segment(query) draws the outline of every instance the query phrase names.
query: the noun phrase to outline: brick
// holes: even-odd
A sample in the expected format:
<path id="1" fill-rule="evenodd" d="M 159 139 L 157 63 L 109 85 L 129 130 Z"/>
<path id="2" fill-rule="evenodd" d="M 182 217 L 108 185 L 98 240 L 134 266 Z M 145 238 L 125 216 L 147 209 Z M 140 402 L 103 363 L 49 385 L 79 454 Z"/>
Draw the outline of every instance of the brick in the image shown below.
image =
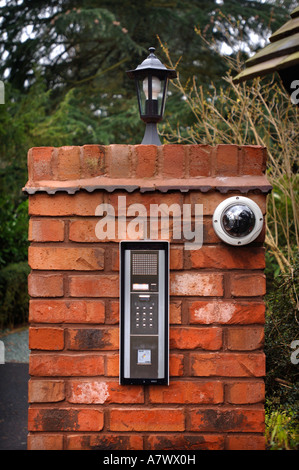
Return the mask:
<path id="1" fill-rule="evenodd" d="M 224 436 L 219 434 L 183 434 L 183 435 L 171 434 L 166 434 L 157 436 L 153 435 L 149 435 L 147 439 L 148 445 L 148 450 L 163 450 L 167 451 L 188 450 L 224 450 Z M 190 459 L 192 458 L 190 455 Z"/>
<path id="2" fill-rule="evenodd" d="M 183 257 L 184 254 L 183 247 L 176 247 L 170 246 L 170 269 L 173 270 L 178 270 L 183 269 L 184 260 Z"/>
<path id="3" fill-rule="evenodd" d="M 227 436 L 227 450 L 265 450 L 265 436 L 261 435 L 244 434 L 240 435 L 231 434 Z"/>
<path id="4" fill-rule="evenodd" d="M 211 377 L 215 376 L 238 377 L 261 377 L 265 375 L 265 357 L 263 353 L 251 353 L 253 354 L 245 353 L 199 353 L 195 352 L 190 354 L 191 368 L 191 375 L 194 376 Z"/>
<path id="5" fill-rule="evenodd" d="M 149 402 L 152 403 L 176 404 L 174 403 L 187 404 L 197 403 L 200 404 L 218 404 L 223 402 L 223 384 L 219 381 L 204 382 L 182 381 L 173 381 L 167 386 L 156 387 L 150 386 L 149 389 Z"/>
<path id="6" fill-rule="evenodd" d="M 57 174 L 59 180 L 74 180 L 80 178 L 80 147 L 76 146 L 65 146 L 58 148 Z"/>
<path id="7" fill-rule="evenodd" d="M 119 375 L 119 354 L 109 354 L 108 356 L 107 354 L 106 365 L 106 374 L 104 374 L 108 377 L 118 377 Z"/>
<path id="8" fill-rule="evenodd" d="M 67 330 L 68 346 L 69 350 L 119 350 L 119 328 L 105 328 L 70 328 Z"/>
<path id="9" fill-rule="evenodd" d="M 68 402 L 72 403 L 91 404 L 118 403 L 122 404 L 127 403 L 144 403 L 144 394 L 142 386 L 131 386 L 129 385 L 125 387 L 121 386 L 118 381 L 106 380 L 99 379 L 93 380 L 90 379 L 86 380 L 78 380 L 77 379 L 69 381 L 69 391 Z"/>
<path id="10" fill-rule="evenodd" d="M 226 386 L 226 401 L 231 404 L 253 404 L 261 402 L 264 402 L 265 396 L 265 386 L 264 382 L 255 380 L 257 381 L 247 382 L 247 381 L 228 383 Z"/>
<path id="11" fill-rule="evenodd" d="M 78 408 L 78 409 L 70 407 L 64 408 L 56 408 L 51 407 L 47 408 L 29 408 L 28 413 L 28 431 L 46 431 L 50 432 L 65 431 L 100 431 L 103 427 L 103 411 L 89 407 L 90 408 Z"/>
<path id="12" fill-rule="evenodd" d="M 219 350 L 222 346 L 222 329 L 217 327 L 209 328 L 175 327 L 170 328 L 170 348 L 173 349 L 197 349 L 197 348 L 209 350 Z"/>
<path id="13" fill-rule="evenodd" d="M 150 215 L 150 208 L 152 204 L 157 204 L 158 206 L 161 204 L 165 204 L 169 207 L 173 204 L 178 204 L 181 208 L 183 203 L 183 195 L 179 192 L 172 192 L 163 194 L 163 199 L 161 199 L 161 194 L 157 191 L 153 191 L 142 193 L 134 191 L 135 192 L 129 193 L 125 192 L 116 190 L 108 194 L 107 202 L 113 206 L 115 211 L 115 215 L 123 215 L 124 211 L 126 213 L 129 206 L 133 204 L 140 204 L 144 205 L 148 216 Z M 119 200 L 119 196 L 126 198 Z M 127 205 L 124 208 L 124 202 Z"/>
<path id="14" fill-rule="evenodd" d="M 234 176 L 238 175 L 239 157 L 239 146 L 235 145 L 220 144 L 216 146 L 216 174 L 226 176 Z"/>
<path id="15" fill-rule="evenodd" d="M 231 284 L 231 292 L 232 296 L 237 297 L 245 297 L 264 296 L 266 293 L 266 276 L 261 273 L 254 273 L 250 274 L 231 274 L 230 280 Z"/>
<path id="16" fill-rule="evenodd" d="M 63 450 L 63 434 L 52 434 L 54 433 L 48 434 L 40 433 L 36 434 L 28 434 L 28 445 L 27 450 Z"/>
<path id="17" fill-rule="evenodd" d="M 264 344 L 264 327 L 253 327 L 247 328 L 243 327 L 239 328 L 237 327 L 235 328 L 229 328 L 227 331 L 227 348 L 230 350 L 243 350 L 250 351 L 262 348 Z"/>
<path id="18" fill-rule="evenodd" d="M 119 280 L 118 275 L 88 275 L 82 276 L 79 275 L 75 276 L 69 276 L 70 297 L 119 297 Z"/>
<path id="19" fill-rule="evenodd" d="M 30 273 L 28 277 L 28 292 L 31 297 L 61 297 L 64 295 L 63 276 L 60 274 L 44 274 Z"/>
<path id="20" fill-rule="evenodd" d="M 128 145 L 123 145 L 116 144 L 112 145 L 109 145 L 106 150 L 106 167 L 108 175 L 112 178 L 121 178 L 130 177 L 131 169 L 130 155 L 131 151 L 131 147 Z"/>
<path id="21" fill-rule="evenodd" d="M 189 157 L 189 177 L 207 176 L 211 176 L 211 161 L 212 147 L 208 145 L 189 145 L 187 146 Z"/>
<path id="22" fill-rule="evenodd" d="M 110 302 L 109 300 L 109 307 L 107 313 L 106 311 L 106 315 L 105 320 L 106 324 L 118 324 L 119 322 L 119 301 L 115 300 L 111 300 Z"/>
<path id="23" fill-rule="evenodd" d="M 223 194 L 219 192 L 214 191 L 210 191 L 205 193 L 195 190 L 190 193 L 190 202 L 192 205 L 192 215 L 194 215 L 194 204 L 203 204 L 203 215 L 208 216 L 213 215 L 215 210 L 220 203 L 224 200 L 228 198 L 228 194 Z M 267 196 L 264 194 L 256 194 L 249 192 L 246 196 L 258 204 L 263 214 L 267 213 L 266 212 Z M 241 194 L 236 191 L 229 192 L 229 197 L 237 196 Z"/>
<path id="24" fill-rule="evenodd" d="M 54 148 L 52 147 L 35 147 L 30 149 L 28 153 L 28 165 L 29 179 L 34 181 L 47 180 L 51 180 L 53 177 L 51 165 L 52 163 L 52 156 Z"/>
<path id="25" fill-rule="evenodd" d="M 190 253 L 191 267 L 196 269 L 203 268 L 232 269 L 265 269 L 265 261 L 264 248 L 260 247 L 244 247 L 214 246 L 204 246 L 198 250 L 191 250 Z"/>
<path id="26" fill-rule="evenodd" d="M 83 216 L 94 216 L 98 205 L 104 202 L 103 199 L 103 194 L 98 191 L 94 191 L 93 193 L 80 192 L 70 195 L 63 193 L 57 193 L 54 195 L 50 195 L 43 193 L 39 193 L 29 196 L 29 215 L 38 216 L 52 216 L 56 217 L 63 216 L 72 216 L 76 215 Z"/>
<path id="27" fill-rule="evenodd" d="M 143 450 L 143 437 L 138 435 L 134 435 L 130 436 L 126 435 L 104 434 L 103 433 L 97 434 L 81 434 L 77 433 L 75 434 L 66 436 L 67 450 L 99 450 L 103 451 L 105 450 L 109 451 L 116 450 Z"/>
<path id="28" fill-rule="evenodd" d="M 64 380 L 34 380 L 30 379 L 28 385 L 28 399 L 29 403 L 34 403 L 59 402 L 65 400 L 65 387 Z"/>
<path id="29" fill-rule="evenodd" d="M 56 242 L 64 240 L 64 221 L 57 219 L 35 219 L 31 218 L 29 221 L 29 232 L 28 237 L 29 241 L 40 242 Z"/>
<path id="30" fill-rule="evenodd" d="M 184 169 L 185 152 L 184 147 L 178 144 L 167 144 L 169 145 L 164 145 L 162 149 L 163 153 L 163 165 L 162 176 L 165 178 L 184 178 L 184 173 L 185 167 Z"/>
<path id="31" fill-rule="evenodd" d="M 105 146 L 90 144 L 92 145 L 83 145 L 82 150 L 81 170 L 81 174 L 82 178 L 88 178 L 98 176 L 104 174 L 105 166 Z"/>
<path id="32" fill-rule="evenodd" d="M 264 324 L 265 320 L 265 304 L 261 302 L 246 302 L 224 301 L 195 301 L 189 303 L 188 308 L 189 308 L 190 322 L 192 324 L 211 324 L 215 323 L 224 324 L 255 324 L 257 323 Z"/>
<path id="33" fill-rule="evenodd" d="M 171 377 L 182 376 L 184 373 L 184 358 L 185 358 L 183 354 L 171 353 L 169 359 L 169 373 Z"/>
<path id="34" fill-rule="evenodd" d="M 223 275 L 218 273 L 211 273 L 207 274 L 199 273 L 186 272 L 182 273 L 172 273 L 170 277 L 170 295 L 195 296 L 223 296 Z"/>
<path id="35" fill-rule="evenodd" d="M 104 357 L 100 355 L 82 354 L 31 354 L 29 360 L 29 374 L 32 376 L 43 376 L 48 377 L 59 376 L 57 377 L 66 376 L 89 376 L 104 375 Z"/>
<path id="36" fill-rule="evenodd" d="M 110 430 L 115 431 L 147 431 L 151 432 L 174 431 L 185 431 L 185 419 L 183 411 L 179 409 L 173 409 L 167 408 L 163 409 L 151 408 L 141 408 L 135 409 L 131 408 L 125 409 L 119 408 L 110 410 Z"/>
<path id="37" fill-rule="evenodd" d="M 190 430 L 194 431 L 209 432 L 216 432 L 220 430 L 223 432 L 264 432 L 264 411 L 261 409 L 255 409 L 251 408 L 247 409 L 241 408 L 215 409 L 209 408 L 211 409 L 198 409 L 190 411 Z"/>
<path id="38" fill-rule="evenodd" d="M 169 306 L 169 310 L 170 324 L 181 324 L 182 322 L 182 302 L 180 301 L 176 301 L 178 302 L 171 302 Z"/>
<path id="39" fill-rule="evenodd" d="M 82 271 L 87 270 L 102 270 L 104 267 L 104 250 L 100 248 L 81 247 L 77 248 L 68 247 L 30 246 L 28 252 L 28 262 L 32 269 L 43 270 L 78 270 Z"/>
<path id="40" fill-rule="evenodd" d="M 32 325 L 29 329 L 29 349 L 52 350 L 62 350 L 64 347 L 64 331 L 62 328 L 58 328 L 52 327 L 53 328 L 43 327 L 32 327 Z"/>
<path id="41" fill-rule="evenodd" d="M 136 178 L 143 178 L 152 177 L 155 175 L 157 162 L 157 146 L 153 145 L 134 145 L 134 152 L 135 174 Z"/>
<path id="42" fill-rule="evenodd" d="M 39 323 L 104 323 L 105 319 L 105 303 L 101 300 L 74 300 L 70 299 L 64 300 L 43 300 L 31 299 L 29 305 L 29 321 Z"/>
<path id="43" fill-rule="evenodd" d="M 241 175 L 261 175 L 265 173 L 266 167 L 267 156 L 267 152 L 266 148 L 256 145 L 241 146 Z"/>

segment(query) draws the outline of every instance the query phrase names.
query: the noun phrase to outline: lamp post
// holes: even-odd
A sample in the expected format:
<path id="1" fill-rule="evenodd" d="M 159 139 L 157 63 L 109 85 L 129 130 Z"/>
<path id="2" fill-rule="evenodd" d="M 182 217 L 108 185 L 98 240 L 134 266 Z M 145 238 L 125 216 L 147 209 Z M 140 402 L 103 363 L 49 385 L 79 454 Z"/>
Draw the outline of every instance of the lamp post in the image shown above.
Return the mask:
<path id="1" fill-rule="evenodd" d="M 168 80 L 178 77 L 175 70 L 167 69 L 156 56 L 154 53 L 155 47 L 149 47 L 150 55 L 135 69 L 127 72 L 129 78 L 134 79 L 136 87 L 140 117 L 146 124 L 145 134 L 141 143 L 145 145 L 162 145 L 157 130 L 157 123 L 161 121 L 163 117 L 167 95 Z"/>

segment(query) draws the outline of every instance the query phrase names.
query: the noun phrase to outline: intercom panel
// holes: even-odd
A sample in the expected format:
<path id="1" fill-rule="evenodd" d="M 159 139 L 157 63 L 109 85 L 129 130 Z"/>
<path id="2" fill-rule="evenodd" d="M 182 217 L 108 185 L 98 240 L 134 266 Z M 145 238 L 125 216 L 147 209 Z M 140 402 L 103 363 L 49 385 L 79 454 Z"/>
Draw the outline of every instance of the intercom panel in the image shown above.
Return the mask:
<path id="1" fill-rule="evenodd" d="M 165 241 L 121 241 L 120 246 L 120 384 L 168 384 L 169 373 L 168 369 L 169 331 L 169 242 Z"/>

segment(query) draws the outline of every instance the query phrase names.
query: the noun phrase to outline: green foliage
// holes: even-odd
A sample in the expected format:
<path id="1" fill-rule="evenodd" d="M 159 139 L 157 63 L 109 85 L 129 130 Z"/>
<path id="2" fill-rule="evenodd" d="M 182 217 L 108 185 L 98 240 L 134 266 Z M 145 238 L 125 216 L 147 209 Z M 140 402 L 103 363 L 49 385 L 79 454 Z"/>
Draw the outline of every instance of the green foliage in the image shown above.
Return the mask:
<path id="1" fill-rule="evenodd" d="M 286 410 L 279 408 L 280 409 L 269 410 L 267 409 L 265 417 L 266 432 L 265 433 L 267 450 L 299 450 L 299 425 L 294 412 L 290 409 Z"/>
<path id="2" fill-rule="evenodd" d="M 3 196 L 0 199 L 0 224 L 1 228 L 0 235 L 0 244 L 2 248 L 0 255 L 0 268 L 10 263 L 17 263 L 21 261 L 26 261 L 28 249 L 28 200 L 23 200 L 16 208 L 9 196 Z"/>
<path id="3" fill-rule="evenodd" d="M 29 299 L 27 285 L 30 269 L 26 261 L 7 265 L 6 267 L 0 270 L 0 328 L 8 327 L 11 328 L 28 322 L 28 305 Z"/>
<path id="4" fill-rule="evenodd" d="M 299 389 L 299 376 L 298 365 L 292 363 L 291 358 L 292 351 L 291 346 L 293 341 L 299 340 L 299 305 L 298 301 L 299 295 L 299 257 L 297 257 L 293 270 L 285 275 L 281 275 L 274 281 L 270 291 L 267 296 L 267 307 L 265 333 L 266 338 L 265 351 L 267 359 L 266 392 L 271 399 L 272 404 L 280 405 L 297 406 L 299 411 L 298 395 Z"/>

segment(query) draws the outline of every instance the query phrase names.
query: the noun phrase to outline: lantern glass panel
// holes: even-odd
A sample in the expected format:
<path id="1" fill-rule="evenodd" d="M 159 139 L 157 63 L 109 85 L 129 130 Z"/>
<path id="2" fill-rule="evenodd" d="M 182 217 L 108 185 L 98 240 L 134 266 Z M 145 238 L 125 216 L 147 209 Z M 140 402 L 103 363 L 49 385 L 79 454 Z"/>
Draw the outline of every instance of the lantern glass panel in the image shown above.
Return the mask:
<path id="1" fill-rule="evenodd" d="M 149 119 L 153 119 L 155 123 L 155 121 L 162 119 L 165 105 L 165 99 L 166 91 L 165 86 L 168 79 L 162 78 L 162 79 L 150 74 L 145 77 L 139 78 L 137 86 L 140 115 L 142 119 L 148 122 Z"/>

